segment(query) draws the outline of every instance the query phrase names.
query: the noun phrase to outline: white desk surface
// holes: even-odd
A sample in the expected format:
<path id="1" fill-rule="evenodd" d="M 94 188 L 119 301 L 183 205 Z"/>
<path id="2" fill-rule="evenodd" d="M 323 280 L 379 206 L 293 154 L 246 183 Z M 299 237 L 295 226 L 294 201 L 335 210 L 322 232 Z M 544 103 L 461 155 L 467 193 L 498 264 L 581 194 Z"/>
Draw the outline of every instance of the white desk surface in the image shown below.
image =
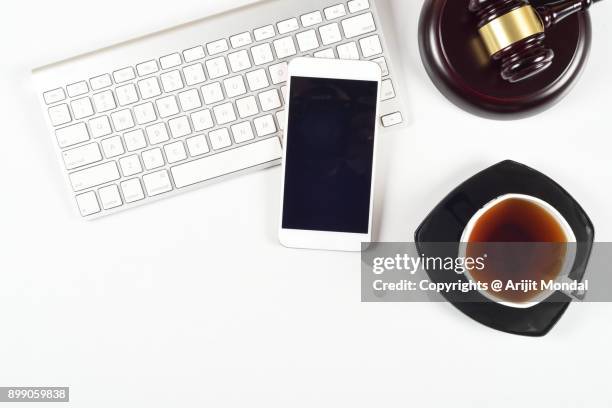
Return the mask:
<path id="1" fill-rule="evenodd" d="M 279 168 L 257 173 L 90 223 L 75 218 L 35 96 L 30 89 L 29 70 L 34 66 L 193 19 L 246 0 L 152 2 L 148 0 L 56 1 L 4 2 L 0 27 L 0 103 L 2 140 L 0 222 L 0 386 L 71 386 L 71 407 L 264 406 L 436 407 L 517 406 L 611 406 L 607 369 L 612 365 L 612 306 L 607 304 L 572 305 L 548 337 L 534 339 L 499 333 L 471 321 L 448 304 L 360 304 L 360 257 L 354 254 L 298 251 L 280 247 L 275 234 L 279 203 Z M 534 167 L 556 179 L 583 205 L 595 224 L 599 241 L 612 241 L 611 139 L 610 126 L 612 2 L 602 2 L 593 13 L 593 48 L 587 69 L 572 93 L 555 108 L 532 119 L 504 123 L 472 117 L 448 103 L 434 87 L 422 67 L 417 48 L 417 25 L 421 1 L 394 1 L 400 36 L 404 37 L 403 69 L 409 84 L 408 104 L 411 124 L 404 134 L 391 137 L 385 153 L 389 166 L 380 240 L 411 240 L 416 226 L 450 189 L 479 170 L 508 157 Z"/>

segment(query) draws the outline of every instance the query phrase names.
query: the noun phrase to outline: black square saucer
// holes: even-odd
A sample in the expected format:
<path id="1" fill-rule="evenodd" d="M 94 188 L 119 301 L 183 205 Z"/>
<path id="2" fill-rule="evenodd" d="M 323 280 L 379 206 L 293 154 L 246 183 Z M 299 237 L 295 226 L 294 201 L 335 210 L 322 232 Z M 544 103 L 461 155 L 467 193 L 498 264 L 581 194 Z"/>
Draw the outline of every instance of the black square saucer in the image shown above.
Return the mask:
<path id="1" fill-rule="evenodd" d="M 528 166 L 509 160 L 497 164 L 477 174 L 457 187 L 438 204 L 417 229 L 415 233 L 415 240 L 418 251 L 426 256 L 456 257 L 462 232 L 473 215 L 488 202 L 502 195 L 513 193 L 530 195 L 542 199 L 557 209 L 567 221 L 575 234 L 577 245 L 576 259 L 570 277 L 579 281 L 583 278 L 594 241 L 594 227 L 588 216 L 572 196 L 553 180 Z M 508 307 L 488 300 L 478 293 L 467 294 L 455 293 L 451 296 L 443 295 L 446 299 L 466 315 L 479 322 L 494 329 L 514 334 L 529 336 L 545 336 L 561 317 L 569 305 L 571 299 L 561 292 L 554 293 L 549 301 L 524 309 Z M 433 282 L 442 282 L 446 279 L 457 279 L 449 274 L 442 274 L 427 270 L 429 277 Z M 454 243 L 449 245 L 427 245 L 427 243 Z M 474 296 L 482 297 L 474 302 Z"/>

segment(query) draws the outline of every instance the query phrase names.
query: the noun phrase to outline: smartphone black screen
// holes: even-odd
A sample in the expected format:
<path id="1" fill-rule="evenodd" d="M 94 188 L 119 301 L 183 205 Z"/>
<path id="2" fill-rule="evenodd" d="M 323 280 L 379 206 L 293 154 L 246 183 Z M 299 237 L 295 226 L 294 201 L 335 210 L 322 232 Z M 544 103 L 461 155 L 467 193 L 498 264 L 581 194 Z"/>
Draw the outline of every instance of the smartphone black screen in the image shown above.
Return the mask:
<path id="1" fill-rule="evenodd" d="M 378 82 L 370 81 L 299 77 L 292 77 L 291 83 L 286 144 L 285 176 L 282 227 L 288 229 L 368 234 L 372 177 Z"/>

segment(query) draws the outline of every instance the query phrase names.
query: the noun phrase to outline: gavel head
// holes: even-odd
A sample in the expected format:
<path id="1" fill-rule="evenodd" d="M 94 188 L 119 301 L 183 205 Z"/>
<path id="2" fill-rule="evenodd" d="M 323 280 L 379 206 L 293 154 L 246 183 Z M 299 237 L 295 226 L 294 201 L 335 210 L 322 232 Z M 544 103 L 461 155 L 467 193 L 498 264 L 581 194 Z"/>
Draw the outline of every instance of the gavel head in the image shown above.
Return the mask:
<path id="1" fill-rule="evenodd" d="M 531 5 L 528 0 L 470 0 L 469 10 L 477 16 L 479 33 L 491 58 L 497 62 L 501 62 L 501 75 L 503 79 L 513 83 L 529 78 L 547 69 L 551 65 L 554 58 L 554 52 L 545 46 L 545 27 L 537 12 Z"/>

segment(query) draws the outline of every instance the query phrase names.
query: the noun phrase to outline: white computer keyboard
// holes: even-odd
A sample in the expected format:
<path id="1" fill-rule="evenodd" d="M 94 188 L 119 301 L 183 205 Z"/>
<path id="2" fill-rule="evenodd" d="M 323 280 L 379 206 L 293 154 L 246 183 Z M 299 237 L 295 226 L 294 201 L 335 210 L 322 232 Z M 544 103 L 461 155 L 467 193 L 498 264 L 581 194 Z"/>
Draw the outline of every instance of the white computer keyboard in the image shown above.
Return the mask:
<path id="1" fill-rule="evenodd" d="M 381 112 L 381 127 L 391 127 L 403 123 L 401 103 L 397 97 L 397 81 L 374 0 L 354 0 L 346 2 L 323 0 L 300 1 L 271 0 L 197 21 L 61 62 L 38 68 L 33 71 L 48 124 L 79 213 L 83 217 L 94 218 L 207 184 L 235 174 L 279 164 L 282 152 L 281 137 L 286 94 L 287 62 L 293 57 L 307 55 L 323 58 L 365 59 L 377 62 L 383 73 Z"/>

